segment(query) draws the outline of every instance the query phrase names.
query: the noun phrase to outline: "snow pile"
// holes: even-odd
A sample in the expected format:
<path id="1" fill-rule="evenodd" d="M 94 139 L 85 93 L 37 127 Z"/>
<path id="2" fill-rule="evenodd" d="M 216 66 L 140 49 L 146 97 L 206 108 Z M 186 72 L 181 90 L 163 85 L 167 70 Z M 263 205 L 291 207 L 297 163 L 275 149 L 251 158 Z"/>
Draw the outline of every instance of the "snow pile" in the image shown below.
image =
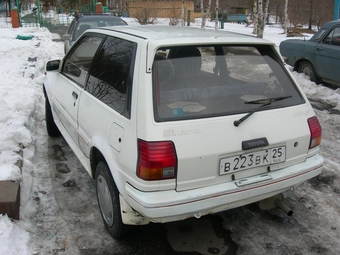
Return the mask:
<path id="1" fill-rule="evenodd" d="M 62 55 L 63 44 L 51 41 L 55 37 L 59 35 L 51 34 L 46 28 L 20 28 L 16 29 L 8 28 L 0 28 L 0 107 L 1 111 L 0 118 L 0 180 L 13 180 L 22 181 L 21 186 L 21 200 L 20 217 L 21 221 L 13 222 L 6 216 L 0 215 L 0 254 L 12 255 L 31 254 L 28 247 L 29 233 L 23 229 L 29 229 L 29 227 L 22 227 L 22 223 L 30 224 L 25 218 L 30 212 L 34 211 L 28 201 L 32 199 L 30 183 L 30 177 L 21 173 L 21 169 L 15 164 L 20 160 L 28 160 L 24 163 L 30 164 L 28 159 L 34 156 L 34 149 L 25 151 L 30 155 L 24 155 L 23 159 L 19 153 L 22 148 L 33 147 L 36 139 L 33 134 L 35 123 L 34 115 L 39 107 L 38 106 L 43 103 L 42 98 L 42 80 L 44 76 L 44 70 L 46 61 L 52 58 L 60 58 Z M 19 35 L 34 35 L 33 40 L 19 40 L 15 38 Z M 23 181 L 23 176 L 25 176 L 25 181 Z"/>
<path id="2" fill-rule="evenodd" d="M 26 147 L 34 141 L 30 131 L 27 127 L 32 120 L 32 114 L 36 106 L 37 93 L 41 93 L 41 76 L 43 76 L 45 63 L 50 57 L 50 53 L 55 52 L 52 40 L 52 35 L 47 29 L 31 28 L 21 28 L 17 29 L 0 29 L 0 43 L 1 47 L 0 52 L 0 107 L 1 111 L 0 120 L 0 180 L 21 180 L 20 169 L 14 165 L 21 158 L 18 154 L 21 148 L 20 146 Z M 17 35 L 34 35 L 33 40 L 20 40 L 16 39 Z"/>
<path id="3" fill-rule="evenodd" d="M 25 231 L 15 224 L 13 224 L 9 218 L 6 216 L 0 215 L 0 250 L 0 254 L 13 255 L 30 255 L 31 253 L 29 249 L 26 245 L 27 244 L 29 240 L 29 236 L 28 232 Z"/>

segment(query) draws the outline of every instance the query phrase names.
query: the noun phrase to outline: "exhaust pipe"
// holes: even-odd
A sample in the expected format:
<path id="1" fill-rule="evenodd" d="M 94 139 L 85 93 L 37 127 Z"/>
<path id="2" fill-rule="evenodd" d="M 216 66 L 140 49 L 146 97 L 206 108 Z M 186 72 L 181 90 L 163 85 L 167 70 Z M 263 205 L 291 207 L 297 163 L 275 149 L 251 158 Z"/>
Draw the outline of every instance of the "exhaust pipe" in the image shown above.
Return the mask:
<path id="1" fill-rule="evenodd" d="M 283 198 L 284 198 L 282 194 L 278 194 L 278 195 L 262 200 L 257 203 L 261 210 L 269 210 L 277 208 L 279 208 L 285 212 L 288 216 L 292 216 L 293 215 L 293 211 L 283 202 Z"/>
<path id="2" fill-rule="evenodd" d="M 293 211 L 282 201 L 278 199 L 276 201 L 275 199 L 275 204 L 289 216 L 292 216 L 293 215 Z"/>

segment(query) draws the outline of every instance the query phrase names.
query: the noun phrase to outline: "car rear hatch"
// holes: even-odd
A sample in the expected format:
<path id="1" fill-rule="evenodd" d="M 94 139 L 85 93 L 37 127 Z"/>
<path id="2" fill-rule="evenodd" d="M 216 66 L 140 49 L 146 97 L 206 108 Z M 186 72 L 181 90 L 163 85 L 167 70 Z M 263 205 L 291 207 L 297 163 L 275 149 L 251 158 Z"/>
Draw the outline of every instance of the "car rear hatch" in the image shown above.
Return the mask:
<path id="1" fill-rule="evenodd" d="M 176 158 L 173 169 L 167 166 L 176 179 L 176 190 L 182 191 L 236 180 L 237 185 L 242 186 L 249 184 L 247 178 L 253 176 L 261 176 L 257 182 L 269 180 L 268 172 L 280 170 L 306 160 L 311 142 L 311 131 L 317 139 L 321 139 L 321 129 L 311 107 L 283 66 L 272 47 L 264 45 L 246 45 L 242 46 L 224 45 L 189 46 L 162 48 L 156 55 L 153 67 L 153 85 L 155 130 L 162 131 L 162 139 L 173 144 L 171 152 Z"/>
<path id="2" fill-rule="evenodd" d="M 189 124 L 184 126 L 178 125 L 172 126 L 167 132 L 169 140 L 173 141 L 178 159 L 177 182 L 177 190 L 184 190 L 207 186 L 224 182 L 243 179 L 249 177 L 275 171 L 305 161 L 310 143 L 310 132 L 307 117 L 312 115 L 312 111 L 304 105 L 293 107 L 289 109 L 279 109 L 257 112 L 237 128 L 233 121 L 245 115 L 230 116 L 210 119 L 209 121 L 193 121 Z M 267 177 L 262 178 L 264 182 Z"/>

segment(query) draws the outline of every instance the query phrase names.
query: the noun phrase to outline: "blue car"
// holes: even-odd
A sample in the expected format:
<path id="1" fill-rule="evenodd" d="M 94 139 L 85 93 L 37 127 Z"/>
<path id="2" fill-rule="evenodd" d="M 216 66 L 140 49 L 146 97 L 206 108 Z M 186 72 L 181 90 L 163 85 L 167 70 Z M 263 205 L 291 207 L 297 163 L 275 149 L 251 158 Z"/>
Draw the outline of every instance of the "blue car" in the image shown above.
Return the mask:
<path id="1" fill-rule="evenodd" d="M 340 73 L 339 75 L 340 67 L 340 19 L 338 20 L 329 22 L 323 25 L 319 31 L 309 40 L 303 40 L 291 39 L 282 41 L 279 47 L 281 55 L 285 58 L 286 63 L 294 67 L 294 71 L 300 72 L 310 77 L 311 80 L 318 84 L 322 82 L 338 86 L 340 86 Z"/>

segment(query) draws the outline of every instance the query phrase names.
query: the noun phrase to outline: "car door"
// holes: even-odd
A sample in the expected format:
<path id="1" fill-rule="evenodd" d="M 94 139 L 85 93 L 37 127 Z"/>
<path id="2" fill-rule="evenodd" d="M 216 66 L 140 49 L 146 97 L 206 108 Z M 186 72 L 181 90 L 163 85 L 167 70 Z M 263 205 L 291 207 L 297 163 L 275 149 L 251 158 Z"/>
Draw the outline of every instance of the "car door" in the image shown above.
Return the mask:
<path id="1" fill-rule="evenodd" d="M 338 70 L 340 70 L 340 63 L 339 59 L 340 53 L 340 26 L 332 29 L 330 33 L 318 44 L 315 50 L 315 66 L 319 76 L 326 82 L 329 81 L 335 81 L 340 82 L 339 73 L 338 75 Z"/>
<path id="2" fill-rule="evenodd" d="M 85 36 L 73 49 L 69 54 L 65 57 L 61 73 L 56 78 L 55 85 L 52 89 L 52 93 L 56 112 L 61 122 L 76 144 L 79 144 L 78 137 L 78 123 L 77 118 L 79 103 L 78 105 L 87 77 L 88 70 L 90 66 L 95 53 L 100 44 L 102 38 L 93 36 Z"/>
<path id="3" fill-rule="evenodd" d="M 129 126 L 131 97 L 131 91 L 133 72 L 133 58 L 136 45 L 132 42 L 109 36 L 103 43 L 91 68 L 90 73 L 85 90 L 81 98 L 81 106 L 79 110 L 78 117 L 80 137 L 80 148 L 86 156 L 89 155 L 90 146 L 93 139 L 100 140 L 100 146 L 105 147 L 105 144 L 109 144 L 116 152 L 120 152 L 122 144 L 126 143 L 123 136 L 127 126 Z"/>

